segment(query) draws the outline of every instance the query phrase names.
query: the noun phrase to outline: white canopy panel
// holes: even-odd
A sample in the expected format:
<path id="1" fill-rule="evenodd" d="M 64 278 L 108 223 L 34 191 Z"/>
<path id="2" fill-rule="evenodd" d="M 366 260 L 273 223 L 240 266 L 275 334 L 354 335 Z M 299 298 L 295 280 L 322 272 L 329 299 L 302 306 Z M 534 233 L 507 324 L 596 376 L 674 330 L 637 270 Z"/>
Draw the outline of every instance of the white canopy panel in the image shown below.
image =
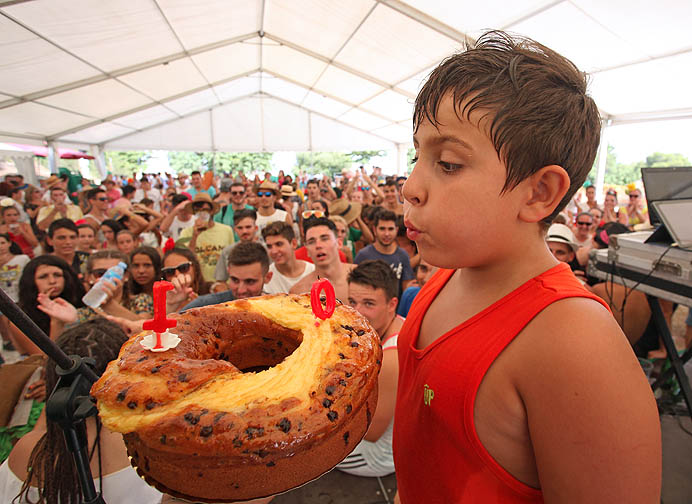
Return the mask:
<path id="1" fill-rule="evenodd" d="M 0 137 L 92 145 L 121 149 L 276 150 L 390 149 L 410 142 L 410 123 L 414 98 L 426 76 L 443 58 L 460 49 L 465 40 L 475 40 L 486 28 L 498 28 L 528 36 L 561 52 L 591 74 L 591 91 L 605 117 L 614 125 L 654 120 L 692 118 L 692 95 L 686 88 L 692 77 L 692 34 L 688 26 L 692 13 L 692 3 L 673 0 L 647 3 L 624 0 L 489 0 L 483 3 L 449 0 L 143 0 L 0 0 Z"/>

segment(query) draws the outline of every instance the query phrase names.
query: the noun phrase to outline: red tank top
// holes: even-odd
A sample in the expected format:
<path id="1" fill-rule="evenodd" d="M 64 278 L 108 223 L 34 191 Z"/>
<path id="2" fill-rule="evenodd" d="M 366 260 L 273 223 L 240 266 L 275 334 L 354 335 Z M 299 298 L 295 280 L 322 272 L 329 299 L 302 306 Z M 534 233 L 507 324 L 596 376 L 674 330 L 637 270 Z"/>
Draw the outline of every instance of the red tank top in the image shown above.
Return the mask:
<path id="1" fill-rule="evenodd" d="M 422 321 L 432 302 L 455 270 L 440 270 L 419 292 L 400 332 L 398 346 L 400 371 L 395 414 L 393 445 L 399 495 L 403 504 L 504 503 L 543 503 L 542 492 L 519 481 L 499 465 L 485 449 L 478 438 L 474 423 L 474 406 L 477 390 L 487 370 L 504 349 L 538 313 L 555 301 L 569 297 L 586 297 L 594 299 L 607 307 L 602 300 L 584 289 L 566 264 L 561 263 L 529 281 L 482 311 L 440 337 L 423 350 L 415 349 Z"/>

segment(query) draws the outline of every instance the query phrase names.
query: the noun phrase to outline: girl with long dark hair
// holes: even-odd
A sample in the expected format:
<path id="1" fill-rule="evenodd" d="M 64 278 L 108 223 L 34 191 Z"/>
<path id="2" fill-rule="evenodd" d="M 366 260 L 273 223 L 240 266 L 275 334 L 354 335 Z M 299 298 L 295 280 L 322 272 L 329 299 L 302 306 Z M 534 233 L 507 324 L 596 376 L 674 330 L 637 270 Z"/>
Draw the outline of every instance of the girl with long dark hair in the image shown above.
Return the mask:
<path id="1" fill-rule="evenodd" d="M 0 468 L 0 501 L 4 503 L 47 503 L 76 504 L 82 501 L 82 493 L 72 456 L 66 445 L 62 429 L 55 423 L 46 421 L 45 414 L 42 414 L 34 430 L 20 439 L 7 460 Z M 121 434 L 109 430 L 101 425 L 97 417 L 90 417 L 86 419 L 87 440 L 91 461 L 90 466 L 96 488 L 101 491 L 105 501 L 111 504 L 151 504 L 160 503 L 162 495 L 142 481 L 130 464 Z M 101 376 L 109 362 L 117 358 L 120 348 L 127 338 L 117 325 L 100 317 L 78 325 L 62 334 L 57 341 L 58 346 L 67 354 L 73 354 L 92 358 L 96 361 L 94 371 Z M 53 362 L 49 361 L 46 366 L 46 390 L 52 390 L 57 382 L 58 376 Z"/>
<path id="2" fill-rule="evenodd" d="M 39 304 L 38 299 L 39 294 L 45 294 L 49 299 L 61 298 L 76 307 L 84 306 L 81 300 L 85 292 L 80 281 L 69 265 L 62 259 L 53 255 L 41 255 L 28 262 L 25 266 L 19 281 L 19 307 L 48 335 L 55 340 L 61 333 L 64 326 L 62 322 L 49 316 L 38 308 Z M 12 337 L 18 351 L 22 354 L 41 354 L 40 349 L 12 324 L 10 328 Z"/>

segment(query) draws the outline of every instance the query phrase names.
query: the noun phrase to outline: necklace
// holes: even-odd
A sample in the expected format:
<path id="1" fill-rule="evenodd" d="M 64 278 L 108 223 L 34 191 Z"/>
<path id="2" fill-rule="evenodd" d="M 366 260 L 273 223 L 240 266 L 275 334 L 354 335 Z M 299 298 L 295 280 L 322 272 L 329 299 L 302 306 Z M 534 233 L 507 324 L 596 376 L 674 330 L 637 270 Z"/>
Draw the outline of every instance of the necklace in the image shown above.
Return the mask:
<path id="1" fill-rule="evenodd" d="M 381 338 L 383 340 L 391 326 L 396 319 L 396 314 L 395 314 L 383 332 Z"/>

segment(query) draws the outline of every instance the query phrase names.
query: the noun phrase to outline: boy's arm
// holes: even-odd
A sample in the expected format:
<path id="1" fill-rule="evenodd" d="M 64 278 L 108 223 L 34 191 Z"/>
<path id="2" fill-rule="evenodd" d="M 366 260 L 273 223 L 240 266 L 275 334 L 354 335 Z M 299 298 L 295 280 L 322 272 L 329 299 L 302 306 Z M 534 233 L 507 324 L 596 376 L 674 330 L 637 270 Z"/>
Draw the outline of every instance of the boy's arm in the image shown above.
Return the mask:
<path id="1" fill-rule="evenodd" d="M 657 408 L 651 389 L 631 348 L 610 313 L 592 300 L 581 298 L 569 298 L 550 305 L 522 331 L 522 345 L 528 345 L 515 377 L 517 388 L 526 408 L 529 431 L 545 503 L 648 503 L 659 502 L 661 487 L 661 434 Z"/>

